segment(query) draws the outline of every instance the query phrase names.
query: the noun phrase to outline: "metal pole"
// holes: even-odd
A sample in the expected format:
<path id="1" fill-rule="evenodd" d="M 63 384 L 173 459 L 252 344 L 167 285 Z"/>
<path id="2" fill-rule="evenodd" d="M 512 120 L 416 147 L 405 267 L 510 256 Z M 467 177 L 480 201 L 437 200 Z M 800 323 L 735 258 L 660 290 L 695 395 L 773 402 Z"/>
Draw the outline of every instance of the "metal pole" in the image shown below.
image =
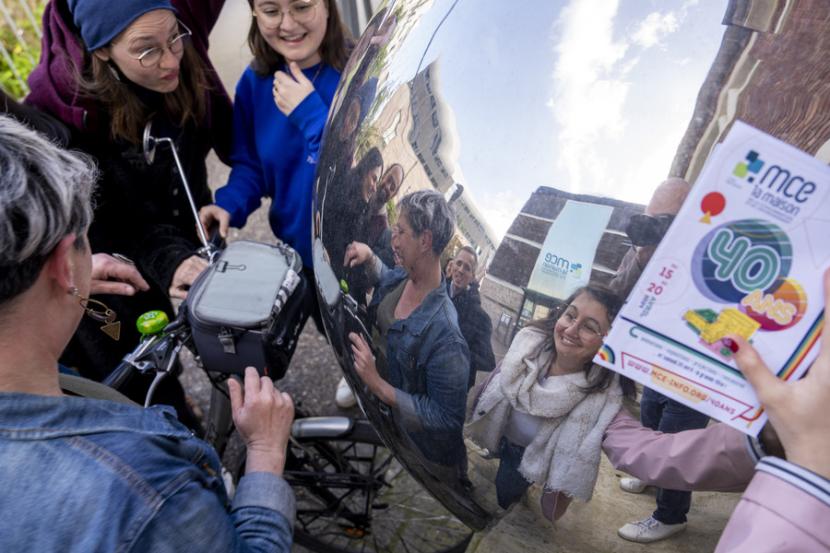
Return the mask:
<path id="1" fill-rule="evenodd" d="M 24 11 L 32 26 L 39 41 L 42 37 L 42 34 L 39 22 L 36 19 L 32 8 L 28 1 L 29 0 L 19 0 L 19 3 Z"/>
<path id="2" fill-rule="evenodd" d="M 28 94 L 29 88 L 27 84 L 18 71 L 15 65 L 11 56 L 5 47 L 0 41 L 0 54 L 8 65 L 21 86 L 25 94 Z"/>
<path id="3" fill-rule="evenodd" d="M 21 46 L 24 53 L 29 59 L 29 60 L 33 66 L 36 62 L 29 52 L 29 46 L 23 39 L 23 34 L 15 22 L 6 5 L 4 0 L 0 0 L 0 9 L 7 23 L 15 36 L 16 39 Z"/>
<path id="4" fill-rule="evenodd" d="M 212 249 L 203 226 L 200 222 L 197 208 L 188 184 L 187 178 L 183 168 L 180 162 L 176 147 L 174 141 L 169 137 L 155 139 L 158 142 L 165 142 L 169 144 L 171 150 L 184 188 L 194 217 L 200 239 L 208 255 Z"/>

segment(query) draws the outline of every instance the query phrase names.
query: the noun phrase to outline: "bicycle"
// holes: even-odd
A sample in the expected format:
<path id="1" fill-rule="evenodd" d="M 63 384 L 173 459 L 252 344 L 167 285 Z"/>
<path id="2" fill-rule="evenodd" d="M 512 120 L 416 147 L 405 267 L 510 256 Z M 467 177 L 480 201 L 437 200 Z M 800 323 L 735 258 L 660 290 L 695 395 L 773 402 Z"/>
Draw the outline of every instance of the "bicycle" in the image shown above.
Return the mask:
<path id="1" fill-rule="evenodd" d="M 462 553 L 472 539 L 472 531 L 447 511 L 403 468 L 366 419 L 333 416 L 313 417 L 297 409 L 288 449 L 284 477 L 295 491 L 297 506 L 295 525 L 295 543 L 317 552 L 396 551 L 434 553 Z M 118 390 L 135 371 L 155 375 L 145 401 L 145 407 L 151 403 L 154 390 L 163 378 L 176 377 L 181 364 L 174 362 L 184 347 L 198 355 L 184 313 L 187 307 L 185 302 L 174 321 L 170 322 L 162 311 L 149 312 L 138 319 L 137 325 L 144 338 L 103 383 Z M 217 448 L 220 455 L 225 451 L 232 428 L 229 399 L 221 376 L 207 373 L 213 387 L 208 413 L 206 440 Z M 233 464 L 231 474 L 235 480 L 241 477 L 244 457 Z"/>
<path id="2" fill-rule="evenodd" d="M 403 469 L 367 420 L 344 417 L 310 417 L 295 408 L 295 419 L 288 447 L 284 477 L 294 490 L 297 500 L 295 542 L 318 552 L 394 551 L 433 553 L 462 553 L 473 536 L 469 528 L 451 514 Z M 182 365 L 176 362 L 183 347 L 193 352 L 198 362 L 199 353 L 187 315 L 188 303 L 186 299 L 172 323 L 162 311 L 151 311 L 138 318 L 137 327 L 143 338 L 103 383 L 118 390 L 135 371 L 155 374 L 145 400 L 145 407 L 151 403 L 153 392 L 164 377 L 177 377 Z M 222 457 L 233 429 L 229 396 L 223 384 L 229 374 L 213 375 L 201 365 L 212 385 L 204 438 Z M 147 164 L 153 164 L 158 145 L 167 145 L 178 167 L 183 189 L 187 195 L 202 246 L 198 253 L 211 264 L 220 263 L 222 246 L 216 232 L 211 236 L 203 229 L 175 145 L 171 139 L 153 136 L 151 120 L 144 129 L 143 148 Z M 244 466 L 244 458 L 232 464 L 231 476 L 238 480 Z M 293 290 L 282 289 L 281 301 L 286 301 Z M 288 360 L 281 357 L 282 368 L 286 368 Z"/>

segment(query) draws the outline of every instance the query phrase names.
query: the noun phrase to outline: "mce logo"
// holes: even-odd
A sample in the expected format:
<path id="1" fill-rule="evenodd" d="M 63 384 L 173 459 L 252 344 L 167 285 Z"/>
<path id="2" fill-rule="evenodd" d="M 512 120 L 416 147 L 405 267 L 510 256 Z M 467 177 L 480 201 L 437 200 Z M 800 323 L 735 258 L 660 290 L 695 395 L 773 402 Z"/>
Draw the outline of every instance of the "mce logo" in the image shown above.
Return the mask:
<path id="1" fill-rule="evenodd" d="M 799 203 L 805 203 L 816 189 L 816 184 L 798 175 L 794 175 L 788 170 L 776 164 L 769 165 L 765 172 L 761 175 L 762 170 L 766 165 L 757 151 L 750 150 L 746 155 L 743 161 L 737 163 L 733 171 L 733 175 L 756 185 L 761 193 L 765 187 L 767 193 L 771 192 L 785 197 Z"/>
<path id="2" fill-rule="evenodd" d="M 760 159 L 758 152 L 750 150 L 747 154 L 744 161 L 739 162 L 735 167 L 733 171 L 733 175 L 739 178 L 745 178 L 750 183 L 754 182 L 755 178 L 764 165 L 764 161 Z"/>

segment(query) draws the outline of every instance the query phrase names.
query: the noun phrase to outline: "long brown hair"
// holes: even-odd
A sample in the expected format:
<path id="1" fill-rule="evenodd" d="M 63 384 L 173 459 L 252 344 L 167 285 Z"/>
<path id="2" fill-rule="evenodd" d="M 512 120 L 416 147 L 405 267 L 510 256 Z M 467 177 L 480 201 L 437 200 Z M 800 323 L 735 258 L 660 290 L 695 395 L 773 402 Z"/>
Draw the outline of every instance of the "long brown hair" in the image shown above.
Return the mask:
<path id="1" fill-rule="evenodd" d="M 109 116 L 110 134 L 111 139 L 120 139 L 135 144 L 141 144 L 144 125 L 155 114 L 118 75 L 117 70 L 107 62 L 87 52 L 84 65 L 87 71 L 78 74 L 77 78 L 82 92 L 95 98 L 104 105 Z M 180 65 L 180 85 L 173 91 L 163 95 L 165 113 L 182 128 L 189 123 L 198 125 L 205 117 L 207 110 L 206 92 L 210 87 L 206 76 L 207 72 L 205 64 L 189 39 L 185 41 L 183 55 Z"/>
<path id="2" fill-rule="evenodd" d="M 555 359 L 556 352 L 553 331 L 558 320 L 569 306 L 579 295 L 586 294 L 601 304 L 606 310 L 609 322 L 613 321 L 623 304 L 623 300 L 613 291 L 603 286 L 595 284 L 590 284 L 576 290 L 560 305 L 553 309 L 547 317 L 529 322 L 526 326 L 542 330 L 548 337 L 541 346 L 542 350 L 552 351 Z M 597 366 L 590 360 L 582 367 L 587 381 L 587 386 L 583 389 L 587 393 L 599 392 L 608 388 L 613 380 L 614 372 L 598 365 Z M 634 384 L 629 378 L 621 377 L 620 382 L 624 395 L 633 397 L 635 392 Z"/>
<path id="3" fill-rule="evenodd" d="M 326 31 L 319 50 L 322 61 L 338 71 L 343 71 L 348 57 L 348 46 L 351 42 L 351 35 L 343 25 L 336 2 L 332 0 L 319 0 L 326 5 L 328 12 Z M 285 58 L 270 46 L 260 32 L 257 23 L 256 18 L 252 16 L 248 37 L 248 43 L 254 57 L 250 65 L 258 75 L 265 76 L 270 75 L 285 65 Z M 253 13 L 254 0 L 247 0 Z"/>

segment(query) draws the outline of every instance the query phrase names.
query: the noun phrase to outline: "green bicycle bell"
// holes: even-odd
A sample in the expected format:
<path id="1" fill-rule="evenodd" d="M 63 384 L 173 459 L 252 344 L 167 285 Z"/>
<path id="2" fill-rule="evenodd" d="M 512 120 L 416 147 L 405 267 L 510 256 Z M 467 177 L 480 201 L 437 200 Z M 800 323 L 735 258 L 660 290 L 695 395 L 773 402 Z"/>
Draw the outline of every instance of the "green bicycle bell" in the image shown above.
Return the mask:
<path id="1" fill-rule="evenodd" d="M 145 313 L 138 317 L 136 323 L 136 327 L 139 333 L 143 336 L 148 336 L 157 334 L 163 330 L 169 323 L 169 318 L 165 312 L 160 310 L 153 310 Z"/>

